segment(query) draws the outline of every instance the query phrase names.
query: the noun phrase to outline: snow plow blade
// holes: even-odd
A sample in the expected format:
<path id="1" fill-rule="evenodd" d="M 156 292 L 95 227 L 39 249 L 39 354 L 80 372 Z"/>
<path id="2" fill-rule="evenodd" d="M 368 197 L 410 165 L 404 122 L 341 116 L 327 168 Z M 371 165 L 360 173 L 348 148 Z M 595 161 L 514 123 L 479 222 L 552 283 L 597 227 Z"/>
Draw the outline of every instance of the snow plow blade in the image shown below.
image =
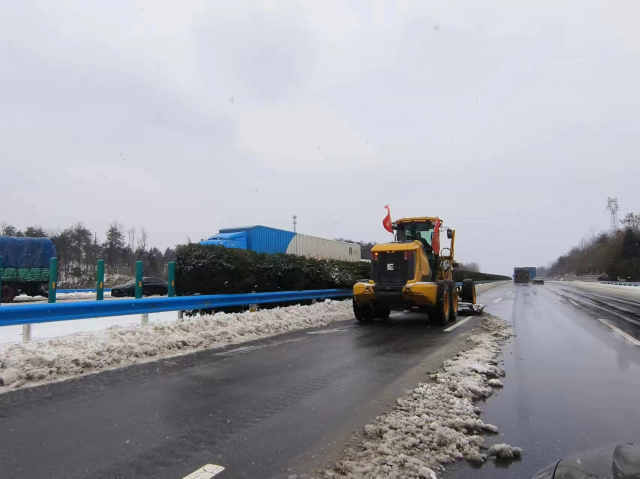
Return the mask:
<path id="1" fill-rule="evenodd" d="M 486 305 L 482 304 L 475 304 L 464 302 L 459 302 L 459 314 L 464 315 L 481 315 L 483 312 Z"/>

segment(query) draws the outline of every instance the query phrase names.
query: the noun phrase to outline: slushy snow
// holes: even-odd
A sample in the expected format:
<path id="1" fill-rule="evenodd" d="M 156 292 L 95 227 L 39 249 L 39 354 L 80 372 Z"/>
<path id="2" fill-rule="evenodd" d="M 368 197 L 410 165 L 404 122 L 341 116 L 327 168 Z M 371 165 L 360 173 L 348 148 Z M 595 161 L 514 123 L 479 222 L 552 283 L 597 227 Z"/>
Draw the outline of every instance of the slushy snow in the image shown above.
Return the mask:
<path id="1" fill-rule="evenodd" d="M 297 330 L 327 325 L 335 321 L 353 319 L 351 301 L 327 301 L 307 306 L 296 306 L 239 313 L 218 313 L 168 322 L 158 322 L 145 325 L 115 326 L 105 330 L 89 333 L 77 333 L 68 336 L 24 343 L 0 344 L 0 377 L 5 385 L 16 387 L 37 382 L 73 377 L 90 372 L 96 372 L 106 368 L 122 367 L 153 358 L 161 358 L 198 350 L 240 343 Z"/>
<path id="2" fill-rule="evenodd" d="M 350 449 L 345 452 L 344 458 L 331 469 L 324 471 L 324 477 L 333 478 L 365 479 L 384 478 L 396 479 L 408 477 L 435 479 L 445 464 L 463 459 L 479 464 L 490 458 L 505 461 L 520 457 L 522 450 L 505 444 L 496 444 L 487 450 L 481 434 L 498 432 L 498 427 L 483 422 L 480 418 L 480 409 L 474 405 L 473 400 L 487 397 L 492 394 L 492 387 L 502 386 L 499 378 L 504 376 L 504 370 L 499 367 L 497 358 L 501 351 L 501 346 L 510 335 L 508 323 L 496 317 L 488 316 L 481 325 L 481 332 L 469 337 L 472 348 L 445 362 L 442 371 L 431 375 L 432 383 L 421 384 L 398 399 L 393 411 L 377 418 L 364 428 L 366 438 L 358 451 Z"/>

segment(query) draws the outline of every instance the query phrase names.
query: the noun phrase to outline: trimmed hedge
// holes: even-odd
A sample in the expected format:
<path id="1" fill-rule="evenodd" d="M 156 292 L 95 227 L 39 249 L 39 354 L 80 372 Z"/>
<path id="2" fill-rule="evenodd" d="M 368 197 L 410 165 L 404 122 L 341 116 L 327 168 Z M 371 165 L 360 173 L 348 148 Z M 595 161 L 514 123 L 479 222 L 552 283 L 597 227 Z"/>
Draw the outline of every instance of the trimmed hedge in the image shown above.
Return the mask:
<path id="1" fill-rule="evenodd" d="M 492 281 L 510 280 L 514 279 L 508 276 L 491 274 L 476 272 L 460 271 L 454 269 L 453 276 L 454 281 L 461 282 L 465 279 L 471 279 L 475 281 Z"/>
<path id="2" fill-rule="evenodd" d="M 248 250 L 230 249 L 220 246 L 210 245 L 206 246 L 192 243 L 176 247 L 176 294 L 180 296 L 198 294 L 233 294 L 257 292 L 288 291 L 320 289 L 350 289 L 358 279 L 369 277 L 370 264 L 366 263 L 331 260 L 320 260 L 285 254 L 259 254 Z"/>

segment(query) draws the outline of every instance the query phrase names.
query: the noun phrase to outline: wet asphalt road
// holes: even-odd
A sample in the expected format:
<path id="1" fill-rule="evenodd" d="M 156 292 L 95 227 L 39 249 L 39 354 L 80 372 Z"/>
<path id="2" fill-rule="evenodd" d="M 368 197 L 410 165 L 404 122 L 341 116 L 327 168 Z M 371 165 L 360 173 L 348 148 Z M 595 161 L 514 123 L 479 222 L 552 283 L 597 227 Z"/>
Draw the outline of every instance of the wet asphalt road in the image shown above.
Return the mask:
<path id="1" fill-rule="evenodd" d="M 481 405 L 484 420 L 499 427 L 500 435 L 486 438 L 489 444 L 503 442 L 523 448 L 523 460 L 508 467 L 497 467 L 491 463 L 475 470 L 463 462 L 450 467 L 446 477 L 459 479 L 510 478 L 529 478 L 539 469 L 565 455 L 615 442 L 640 440 L 640 347 L 598 320 L 602 319 L 640 341 L 640 295 L 594 287 L 576 287 L 566 283 L 548 283 L 544 285 L 504 286 L 487 292 L 483 298 L 488 304 L 488 312 L 513 322 L 516 335 L 506 347 L 504 354 L 506 375 L 504 388 Z"/>
<path id="2" fill-rule="evenodd" d="M 423 315 L 402 313 L 391 321 L 359 326 L 353 319 L 318 330 L 296 332 L 223 350 L 211 350 L 35 388 L 0 395 L 0 478 L 161 478 L 180 479 L 209 462 L 227 467 L 221 478 L 281 478 L 293 473 L 306 473 L 342 450 L 350 436 L 395 402 L 404 389 L 415 386 L 429 370 L 438 370 L 443 360 L 456 354 L 465 343 L 459 336 L 480 320 L 476 317 L 451 332 L 428 325 Z"/>

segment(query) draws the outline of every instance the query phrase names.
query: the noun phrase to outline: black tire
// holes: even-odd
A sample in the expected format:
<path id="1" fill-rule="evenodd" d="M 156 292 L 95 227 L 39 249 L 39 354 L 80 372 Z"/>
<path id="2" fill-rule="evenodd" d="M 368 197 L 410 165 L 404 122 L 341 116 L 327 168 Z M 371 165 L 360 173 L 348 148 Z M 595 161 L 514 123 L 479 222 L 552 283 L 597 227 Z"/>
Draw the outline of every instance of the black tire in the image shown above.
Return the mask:
<path id="1" fill-rule="evenodd" d="M 352 299 L 353 305 L 354 314 L 357 320 L 361 322 L 372 322 L 375 318 L 374 311 L 369 304 L 361 306 L 357 304 L 354 297 L 354 299 Z"/>
<path id="2" fill-rule="evenodd" d="M 379 319 L 386 319 L 390 316 L 391 310 L 390 308 L 386 307 L 380 307 L 376 310 L 375 315 L 375 317 Z"/>
<path id="3" fill-rule="evenodd" d="M 437 295 L 435 307 L 430 311 L 429 316 L 430 321 L 434 324 L 440 326 L 446 325 L 449 320 L 450 304 L 450 299 L 449 285 L 444 281 L 437 281 Z"/>
<path id="4" fill-rule="evenodd" d="M 354 297 L 352 300 L 354 315 L 358 321 L 362 321 L 364 317 L 362 311 L 362 309 L 356 302 Z"/>
<path id="5" fill-rule="evenodd" d="M 13 286 L 9 285 L 3 285 L 0 294 L 0 302 L 5 303 L 11 303 L 17 294 L 17 291 Z"/>
<path id="6" fill-rule="evenodd" d="M 457 320 L 458 312 L 458 303 L 456 300 L 456 284 L 453 280 L 448 280 L 447 282 L 449 286 L 450 295 L 449 322 L 454 322 Z"/>
<path id="7" fill-rule="evenodd" d="M 474 304 L 476 303 L 476 299 L 475 282 L 470 279 L 465 279 L 462 284 L 460 298 L 464 302 Z"/>

